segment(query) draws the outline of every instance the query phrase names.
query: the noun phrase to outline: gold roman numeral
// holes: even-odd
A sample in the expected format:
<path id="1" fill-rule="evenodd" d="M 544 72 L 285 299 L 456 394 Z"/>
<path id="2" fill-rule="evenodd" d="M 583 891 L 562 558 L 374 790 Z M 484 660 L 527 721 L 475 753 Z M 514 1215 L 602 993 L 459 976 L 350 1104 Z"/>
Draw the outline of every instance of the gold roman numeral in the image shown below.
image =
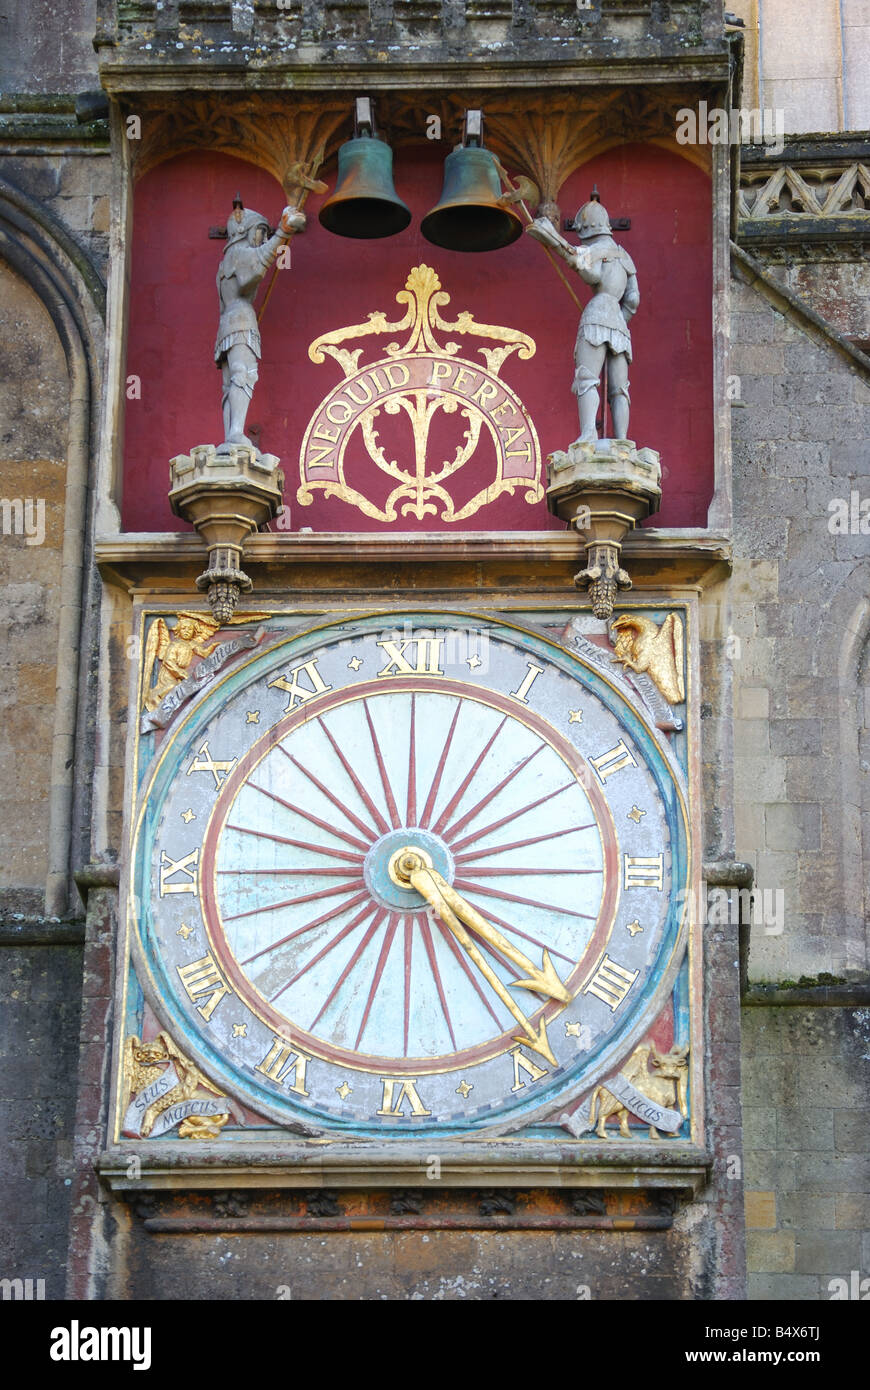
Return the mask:
<path id="1" fill-rule="evenodd" d="M 212 956 L 208 954 L 199 960 L 177 969 L 186 993 L 206 1021 L 210 1020 L 217 1006 L 226 995 L 233 992 L 226 983 Z M 198 1003 L 199 996 L 209 996 Z"/>
<path id="2" fill-rule="evenodd" d="M 639 971 L 630 972 L 616 962 L 611 960 L 606 953 L 583 990 L 583 994 L 593 994 L 604 1002 L 614 1012 L 623 1001 L 639 975 Z"/>
<path id="3" fill-rule="evenodd" d="M 531 1083 L 549 1075 L 546 1070 L 539 1067 L 532 1059 L 528 1058 L 521 1048 L 517 1046 L 510 1054 L 513 1062 L 514 1083 L 510 1091 L 515 1092 L 524 1088 L 527 1083 L 520 1075 L 521 1070 L 525 1073 Z"/>
<path id="4" fill-rule="evenodd" d="M 235 757 L 228 761 L 216 761 L 210 757 L 207 740 L 197 752 L 191 765 L 187 770 L 188 777 L 195 772 L 210 772 L 214 777 L 216 788 L 222 786 L 221 773 L 225 779 L 230 769 L 235 765 L 237 758 Z"/>
<path id="5" fill-rule="evenodd" d="M 423 1116 L 429 1116 L 432 1112 L 426 1109 L 416 1089 L 416 1079 L 382 1078 L 383 1088 L 383 1095 L 382 1106 L 376 1113 L 380 1115 L 400 1115 L 404 1113 L 402 1107 L 406 1099 L 410 1105 L 412 1115 Z M 401 1087 L 396 1095 L 395 1091 L 397 1086 Z"/>
<path id="6" fill-rule="evenodd" d="M 654 887 L 661 892 L 663 888 L 663 853 L 656 856 L 634 856 L 624 855 L 624 885 L 625 889 L 640 887 Z"/>
<path id="7" fill-rule="evenodd" d="M 267 683 L 269 688 L 277 688 L 287 692 L 290 697 L 283 713 L 289 713 L 300 703 L 307 701 L 333 688 L 325 683 L 317 669 L 317 659 L 315 658 L 292 669 L 285 675 Z M 299 681 L 303 672 L 312 688 L 299 685 Z"/>
<path id="8" fill-rule="evenodd" d="M 172 860 L 162 849 L 159 867 L 159 893 L 160 897 L 175 893 L 196 893 L 198 886 L 198 863 L 199 847 L 177 861 Z M 177 874 L 182 874 L 187 877 L 174 882 L 167 881 Z"/>
<path id="9" fill-rule="evenodd" d="M 528 694 L 533 683 L 541 673 L 542 675 L 544 669 L 528 661 L 527 666 L 528 668 L 527 673 L 522 682 L 516 691 L 510 693 L 510 697 L 515 699 L 519 702 L 528 705 Z"/>
<path id="10" fill-rule="evenodd" d="M 609 776 L 627 766 L 637 766 L 636 760 L 621 739 L 613 748 L 595 758 L 589 760 L 595 769 L 603 785 Z"/>
<path id="11" fill-rule="evenodd" d="M 412 637 L 398 641 L 386 640 L 377 642 L 389 659 L 386 666 L 377 673 L 378 678 L 399 675 L 444 675 L 444 671 L 440 668 L 441 652 L 445 639 L 438 637 Z M 416 649 L 414 654 L 416 664 L 412 666 L 404 654 L 411 647 Z"/>
<path id="12" fill-rule="evenodd" d="M 306 1097 L 309 1094 L 305 1088 L 306 1070 L 310 1058 L 279 1038 L 274 1036 L 272 1045 L 264 1058 L 255 1069 L 267 1076 L 278 1084 L 285 1084 L 292 1072 L 293 1080 L 288 1089 Z"/>

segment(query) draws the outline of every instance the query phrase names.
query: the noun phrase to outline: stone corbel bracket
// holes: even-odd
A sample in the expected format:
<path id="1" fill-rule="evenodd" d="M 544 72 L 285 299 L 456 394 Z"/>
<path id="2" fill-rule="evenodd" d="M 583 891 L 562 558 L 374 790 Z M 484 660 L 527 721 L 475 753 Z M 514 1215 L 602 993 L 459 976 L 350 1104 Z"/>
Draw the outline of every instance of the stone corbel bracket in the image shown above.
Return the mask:
<path id="1" fill-rule="evenodd" d="M 208 547 L 208 568 L 195 580 L 199 590 L 206 590 L 213 617 L 222 623 L 231 620 L 240 595 L 252 590 L 252 581 L 241 568 L 244 543 L 259 527 L 276 516 L 281 506 L 284 480 L 277 456 L 260 453 L 251 445 L 201 445 L 194 448 L 189 455 L 178 455 L 170 461 L 170 504 L 174 514 L 192 523 Z"/>
<path id="2" fill-rule="evenodd" d="M 604 439 L 591 442 L 576 441 L 566 450 L 549 455 L 549 486 L 546 493 L 549 510 L 564 520 L 584 538 L 587 564 L 575 577 L 576 587 L 589 588 L 594 617 L 607 620 L 611 617 L 619 589 L 631 588 L 631 578 L 620 563 L 622 542 L 627 533 L 659 508 L 661 497 L 661 469 L 658 453 L 648 448 L 637 449 L 633 441 Z"/>

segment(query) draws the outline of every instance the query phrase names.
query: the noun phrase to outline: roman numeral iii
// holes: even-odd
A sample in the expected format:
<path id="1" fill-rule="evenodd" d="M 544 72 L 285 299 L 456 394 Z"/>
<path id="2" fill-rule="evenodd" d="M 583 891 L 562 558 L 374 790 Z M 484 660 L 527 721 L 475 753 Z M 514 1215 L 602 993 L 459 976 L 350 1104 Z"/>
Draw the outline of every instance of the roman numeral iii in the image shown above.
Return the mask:
<path id="1" fill-rule="evenodd" d="M 656 856 L 634 856 L 624 855 L 624 885 L 625 889 L 640 887 L 653 887 L 660 891 L 663 889 L 663 853 Z"/>
<path id="2" fill-rule="evenodd" d="M 603 1001 L 614 1012 L 624 1000 L 640 972 L 636 970 L 631 972 L 605 954 L 593 975 L 584 988 L 583 993 L 594 995 Z"/>

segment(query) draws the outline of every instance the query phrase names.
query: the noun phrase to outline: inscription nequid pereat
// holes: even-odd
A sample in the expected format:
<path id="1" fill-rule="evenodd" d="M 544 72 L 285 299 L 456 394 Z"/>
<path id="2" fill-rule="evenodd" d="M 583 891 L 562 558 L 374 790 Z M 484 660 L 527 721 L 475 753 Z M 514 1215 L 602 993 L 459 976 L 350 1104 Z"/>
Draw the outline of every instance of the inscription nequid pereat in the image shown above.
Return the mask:
<path id="1" fill-rule="evenodd" d="M 446 395 L 477 409 L 488 426 L 499 457 L 500 470 L 504 476 L 533 480 L 537 474 L 536 441 L 523 405 L 505 384 L 483 369 L 466 361 L 423 354 L 414 357 L 377 363 L 339 385 L 323 403 L 310 424 L 303 443 L 301 460 L 304 477 L 316 469 L 316 481 L 324 482 L 330 474 L 337 482 L 343 454 L 350 436 L 363 415 L 388 398 L 423 391 L 430 397 Z"/>

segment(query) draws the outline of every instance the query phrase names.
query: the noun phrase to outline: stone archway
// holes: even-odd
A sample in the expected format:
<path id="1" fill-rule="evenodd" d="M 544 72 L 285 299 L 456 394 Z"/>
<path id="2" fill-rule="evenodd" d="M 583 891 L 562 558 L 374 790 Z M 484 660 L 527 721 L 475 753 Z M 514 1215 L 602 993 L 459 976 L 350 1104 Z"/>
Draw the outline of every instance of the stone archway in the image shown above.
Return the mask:
<path id="1" fill-rule="evenodd" d="M 4 576 L 19 609 L 11 617 L 23 631 L 18 695 L 29 713 L 37 705 L 41 712 L 32 729 L 19 731 L 16 758 L 27 748 L 36 764 L 49 768 L 44 784 L 35 794 L 30 772 L 20 775 L 28 790 L 28 804 L 42 796 L 46 803 L 44 816 L 32 822 L 14 872 L 26 879 L 23 906 L 59 917 L 70 908 L 72 854 L 86 857 L 87 808 L 83 803 L 73 817 L 73 786 L 90 782 L 77 772 L 83 748 L 80 655 L 88 640 L 83 631 L 84 584 L 90 547 L 86 534 L 88 489 L 95 448 L 94 400 L 98 399 L 105 287 L 89 259 L 56 218 L 15 186 L 0 178 L 0 257 L 19 311 L 18 333 L 30 346 L 15 357 L 24 397 L 8 446 L 17 467 L 6 469 L 2 490 L 6 495 L 7 479 L 29 495 L 7 495 L 10 529 L 17 530 L 20 500 L 22 529 L 26 529 L 28 499 L 31 536 L 21 535 L 16 543 L 28 558 Z M 49 491 L 54 509 L 55 560 L 36 542 L 40 499 L 46 504 Z M 51 618 L 40 640 L 38 633 L 41 613 Z M 40 410 L 40 385 L 48 407 Z"/>

